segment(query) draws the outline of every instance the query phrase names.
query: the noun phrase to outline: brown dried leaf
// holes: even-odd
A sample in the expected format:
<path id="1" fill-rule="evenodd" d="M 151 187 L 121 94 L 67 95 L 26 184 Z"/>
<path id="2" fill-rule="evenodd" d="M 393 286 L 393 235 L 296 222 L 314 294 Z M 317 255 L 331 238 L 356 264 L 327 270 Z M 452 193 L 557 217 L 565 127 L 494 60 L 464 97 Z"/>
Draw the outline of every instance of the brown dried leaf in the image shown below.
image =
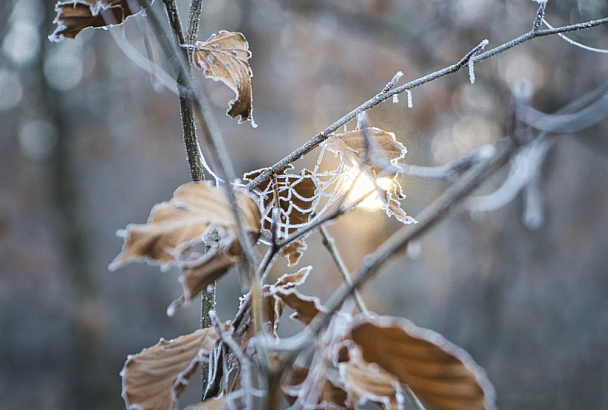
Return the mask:
<path id="1" fill-rule="evenodd" d="M 157 344 L 133 356 L 129 356 L 121 373 L 123 384 L 123 397 L 128 408 L 135 407 L 142 410 L 175 410 L 177 397 L 181 394 L 185 387 L 189 378 L 194 374 L 198 365 L 215 347 L 219 339 L 217 332 L 212 328 L 200 329 L 193 333 L 168 341 L 162 340 Z"/>
<path id="2" fill-rule="evenodd" d="M 305 324 L 309 324 L 319 312 L 325 312 L 326 310 L 323 306 L 318 298 L 304 295 L 299 292 L 295 289 L 286 289 L 288 290 L 277 289 L 275 295 L 287 304 L 291 308 L 295 311 L 291 317 L 300 321 Z"/>
<path id="3" fill-rule="evenodd" d="M 210 78 L 216 81 L 221 81 L 235 93 L 235 97 L 231 101 L 227 115 L 233 118 L 240 116 L 239 123 L 249 120 L 255 126 L 252 114 L 252 93 L 251 78 L 253 74 L 248 62 L 251 56 L 246 39 L 242 33 L 222 31 L 217 34 L 213 34 L 206 42 L 199 42 L 195 43 L 194 63 L 197 68 L 202 69 L 206 78 Z"/>
<path id="4" fill-rule="evenodd" d="M 176 264 L 183 271 L 180 280 L 184 288 L 183 295 L 169 306 L 167 313 L 173 315 L 177 307 L 187 304 L 194 297 L 227 272 L 240 258 L 241 250 L 232 213 L 221 190 L 206 183 L 189 183 L 179 187 L 170 201 L 158 204 L 152 210 L 147 224 L 143 225 L 131 224 L 127 227 L 122 251 L 110 265 L 110 269 L 114 270 L 130 261 L 145 260 L 165 266 Z M 236 192 L 238 206 L 242 213 L 244 226 L 254 244 L 259 235 L 261 215 L 258 207 L 254 200 L 244 193 Z M 202 244 L 209 247 L 204 254 L 196 252 L 195 247 Z"/>
<path id="5" fill-rule="evenodd" d="M 303 268 L 294 273 L 288 273 L 283 275 L 272 285 L 265 285 L 263 288 L 263 297 L 264 303 L 262 307 L 264 310 L 264 323 L 267 327 L 267 331 L 278 337 L 277 332 L 279 321 L 283 311 L 284 303 L 281 299 L 276 296 L 276 291 L 285 291 L 296 287 L 304 283 L 310 272 L 313 267 L 310 266 Z"/>
<path id="6" fill-rule="evenodd" d="M 288 261 L 288 266 L 292 266 L 296 265 L 299 261 L 304 252 L 308 247 L 303 239 L 299 239 L 282 248 L 279 255 L 287 257 Z"/>
<path id="7" fill-rule="evenodd" d="M 403 158 L 408 150 L 401 143 L 396 140 L 394 133 L 384 131 L 377 128 L 373 127 L 350 131 L 328 138 L 324 143 L 325 147 L 331 152 L 339 154 L 344 159 L 348 160 L 353 163 L 361 162 L 369 158 L 384 158 L 391 162 L 393 162 Z M 369 156 L 366 152 L 368 145 L 366 141 L 366 133 L 375 139 L 375 143 L 370 145 L 370 151 Z"/>
<path id="8" fill-rule="evenodd" d="M 343 363 L 339 363 L 338 367 L 350 402 L 359 406 L 364 404 L 369 401 L 381 405 L 384 409 L 391 410 L 396 410 L 400 408 L 399 403 L 397 386 L 399 386 L 399 382 L 395 377 L 378 366 L 367 363 L 361 359 L 357 358 Z"/>
<path id="9" fill-rule="evenodd" d="M 327 409 L 342 410 L 346 410 L 355 409 L 347 402 L 347 394 L 345 390 L 331 382 L 328 378 L 324 369 L 317 375 L 312 391 L 308 391 L 303 388 L 304 383 L 310 374 L 310 369 L 306 367 L 292 367 L 282 385 L 282 390 L 285 397 L 292 406 L 298 398 L 302 401 L 306 401 L 306 408 L 323 410 Z M 315 404 L 310 402 L 312 393 L 318 395 L 315 399 Z M 321 388 L 314 388 L 317 386 Z"/>
<path id="10" fill-rule="evenodd" d="M 220 241 L 218 246 L 199 256 L 195 255 L 183 260 L 178 260 L 178 266 L 180 267 L 182 274 L 179 279 L 183 286 L 183 294 L 168 307 L 167 314 L 173 316 L 177 308 L 188 305 L 193 298 L 222 276 L 235 264 L 240 260 L 240 257 L 230 253 L 231 250 L 234 246 L 235 241 L 234 237 L 230 237 L 225 241 Z"/>
<path id="11" fill-rule="evenodd" d="M 308 266 L 298 270 L 297 272 L 293 273 L 289 273 L 285 274 L 278 278 L 276 282 L 272 285 L 266 288 L 265 286 L 265 291 L 273 293 L 278 289 L 285 290 L 289 289 L 294 288 L 304 283 L 313 267 Z"/>
<path id="12" fill-rule="evenodd" d="M 64 2 L 58 2 L 55 7 L 57 15 L 53 23 L 58 26 L 54 33 L 49 37 L 53 41 L 60 41 L 66 38 L 74 38 L 83 29 L 91 27 L 95 28 L 106 27 L 120 24 L 129 16 L 139 14 L 143 9 L 138 0 L 72 0 Z"/>
<path id="13" fill-rule="evenodd" d="M 173 262 L 189 249 L 188 243 L 201 237 L 212 225 L 223 229 L 236 237 L 235 225 L 230 208 L 225 199 L 221 190 L 206 183 L 188 183 L 178 188 L 170 201 L 161 203 L 153 207 L 146 225 L 131 224 L 127 227 L 123 249 L 109 267 L 113 270 L 133 260 L 145 260 L 163 265 Z M 244 218 L 245 228 L 254 235 L 256 239 L 260 228 L 261 215 L 255 201 L 242 192 L 237 192 L 237 201 Z M 238 249 L 232 248 L 234 255 Z"/>
<path id="14" fill-rule="evenodd" d="M 406 212 L 401 208 L 400 204 L 397 200 L 393 198 L 391 193 L 387 191 L 382 191 L 379 195 L 384 205 L 386 213 L 389 217 L 394 216 L 399 221 L 404 224 L 408 224 L 417 223 L 417 221 L 412 217 L 406 214 Z M 397 181 L 392 182 L 398 185 L 398 192 L 400 191 L 400 187 Z"/>
<path id="15" fill-rule="evenodd" d="M 435 332 L 417 327 L 408 321 L 389 318 L 368 319 L 351 328 L 351 339 L 360 346 L 363 359 L 370 363 L 376 363 L 385 370 L 393 375 L 402 383 L 408 385 L 417 396 L 431 408 L 437 410 L 471 410 L 494 409 L 494 390 L 485 373 L 464 350 L 454 345 Z"/>

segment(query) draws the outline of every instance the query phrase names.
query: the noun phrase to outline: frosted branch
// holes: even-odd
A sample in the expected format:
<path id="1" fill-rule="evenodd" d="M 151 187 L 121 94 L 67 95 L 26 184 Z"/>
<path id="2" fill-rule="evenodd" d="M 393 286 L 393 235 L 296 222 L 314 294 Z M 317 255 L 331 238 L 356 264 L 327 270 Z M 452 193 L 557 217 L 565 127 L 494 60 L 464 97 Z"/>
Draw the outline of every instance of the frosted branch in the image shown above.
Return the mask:
<path id="1" fill-rule="evenodd" d="M 475 63 L 485 60 L 501 53 L 534 38 L 568 32 L 584 30 L 601 25 L 608 24 L 607 18 L 551 29 L 531 31 L 484 53 L 478 54 L 481 44 L 472 50 L 458 63 L 414 80 L 385 93 L 379 93 L 332 124 L 307 142 L 279 161 L 248 184 L 247 187 L 250 191 L 269 179 L 273 172 L 278 173 L 282 171 L 290 164 L 301 158 L 317 147 L 339 128 L 355 118 L 360 113 L 368 110 L 396 94 L 402 93 L 429 82 L 458 71 L 471 60 Z"/>

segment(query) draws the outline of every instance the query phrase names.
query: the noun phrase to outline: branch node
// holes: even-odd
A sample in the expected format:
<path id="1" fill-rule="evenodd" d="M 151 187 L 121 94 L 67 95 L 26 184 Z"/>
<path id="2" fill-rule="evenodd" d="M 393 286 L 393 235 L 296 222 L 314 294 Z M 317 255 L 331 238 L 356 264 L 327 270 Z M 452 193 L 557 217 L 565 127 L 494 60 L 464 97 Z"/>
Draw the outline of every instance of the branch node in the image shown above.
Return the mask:
<path id="1" fill-rule="evenodd" d="M 456 71 L 458 71 L 463 68 L 467 63 L 468 65 L 470 60 L 474 60 L 475 55 L 485 48 L 485 46 L 490 42 L 486 39 L 485 39 L 470 51 L 455 65 Z"/>

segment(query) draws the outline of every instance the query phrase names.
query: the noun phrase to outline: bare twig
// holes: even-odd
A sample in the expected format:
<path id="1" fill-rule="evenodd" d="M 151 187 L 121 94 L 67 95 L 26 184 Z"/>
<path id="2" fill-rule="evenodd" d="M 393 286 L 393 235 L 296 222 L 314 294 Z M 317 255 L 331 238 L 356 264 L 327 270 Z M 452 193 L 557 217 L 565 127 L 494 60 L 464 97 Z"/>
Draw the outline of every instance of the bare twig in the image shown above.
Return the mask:
<path id="1" fill-rule="evenodd" d="M 325 227 L 321 224 L 319 231 L 322 237 L 322 242 L 330 254 L 345 284 L 350 285 L 351 283 L 351 278 L 347 268 L 336 246 L 333 238 L 329 236 Z M 362 313 L 367 314 L 368 311 L 358 290 L 354 290 L 353 297 L 358 310 Z"/>
<path id="2" fill-rule="evenodd" d="M 321 143 L 327 139 L 329 135 L 353 119 L 359 114 L 375 106 L 396 94 L 402 93 L 429 82 L 458 71 L 464 67 L 470 60 L 475 63 L 485 60 L 534 38 L 568 32 L 584 30 L 601 25 L 608 24 L 608 18 L 594 20 L 586 22 L 552 29 L 531 31 L 484 53 L 476 54 L 481 44 L 476 47 L 457 63 L 412 81 L 386 92 L 381 92 L 335 122 L 301 146 L 266 170 L 246 186 L 251 190 L 269 179 L 272 174 L 281 172 L 289 165 L 317 147 Z"/>

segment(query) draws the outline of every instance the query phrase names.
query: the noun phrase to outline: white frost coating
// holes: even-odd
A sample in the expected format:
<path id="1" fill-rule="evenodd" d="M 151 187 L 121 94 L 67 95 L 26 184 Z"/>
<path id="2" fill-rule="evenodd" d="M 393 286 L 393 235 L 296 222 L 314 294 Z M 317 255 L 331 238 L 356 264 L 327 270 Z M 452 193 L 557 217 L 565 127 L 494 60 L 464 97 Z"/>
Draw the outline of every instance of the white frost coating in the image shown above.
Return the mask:
<path id="1" fill-rule="evenodd" d="M 407 96 L 407 106 L 408 108 L 412 108 L 413 107 L 413 103 L 412 94 L 411 90 L 406 90 Z"/>
<path id="2" fill-rule="evenodd" d="M 393 103 L 397 103 L 399 102 L 398 95 L 399 94 L 394 94 L 392 97 L 392 101 Z"/>
<path id="3" fill-rule="evenodd" d="M 468 61 L 469 77 L 471 84 L 474 84 L 475 81 L 474 64 L 475 55 L 480 51 L 484 49 L 485 47 L 489 42 L 486 38 L 480 44 L 473 55 L 471 55 Z"/>
<path id="4" fill-rule="evenodd" d="M 471 84 L 474 84 L 475 81 L 474 64 L 473 58 L 471 58 L 468 63 L 469 77 L 469 79 Z"/>

